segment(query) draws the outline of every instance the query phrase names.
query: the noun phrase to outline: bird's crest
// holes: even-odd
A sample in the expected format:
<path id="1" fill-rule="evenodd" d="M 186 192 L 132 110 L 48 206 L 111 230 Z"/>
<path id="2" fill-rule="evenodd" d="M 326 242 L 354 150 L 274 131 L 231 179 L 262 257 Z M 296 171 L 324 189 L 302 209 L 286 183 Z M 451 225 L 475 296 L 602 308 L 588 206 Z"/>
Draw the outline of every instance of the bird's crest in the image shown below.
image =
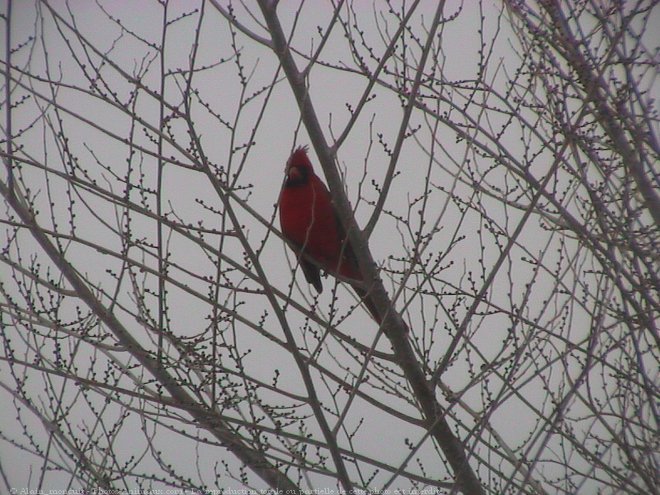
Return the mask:
<path id="1" fill-rule="evenodd" d="M 312 165 L 307 155 L 308 147 L 306 146 L 300 146 L 294 151 L 287 162 L 287 170 L 291 167 L 299 167 L 303 168 L 312 169 Z"/>

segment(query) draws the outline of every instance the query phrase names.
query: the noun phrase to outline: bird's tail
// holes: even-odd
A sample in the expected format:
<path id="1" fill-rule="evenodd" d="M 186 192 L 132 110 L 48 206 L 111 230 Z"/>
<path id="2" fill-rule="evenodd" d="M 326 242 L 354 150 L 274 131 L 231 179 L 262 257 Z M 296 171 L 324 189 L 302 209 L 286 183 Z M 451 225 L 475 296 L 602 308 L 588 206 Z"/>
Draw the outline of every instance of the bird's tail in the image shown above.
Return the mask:
<path id="1" fill-rule="evenodd" d="M 360 286 L 352 285 L 352 287 L 357 295 L 360 299 L 362 303 L 368 311 L 379 326 L 383 324 L 383 318 L 379 314 L 373 301 L 371 298 L 369 291 L 364 289 Z M 405 328 L 405 333 L 409 332 L 409 328 L 407 324 L 403 320 L 403 324 Z M 391 307 L 391 311 L 395 311 L 395 309 Z"/>
<path id="2" fill-rule="evenodd" d="M 362 303 L 366 308 L 374 319 L 379 325 L 382 323 L 382 318 L 380 317 L 375 305 L 371 299 L 369 291 L 357 286 L 353 286 L 354 291 L 360 299 Z"/>

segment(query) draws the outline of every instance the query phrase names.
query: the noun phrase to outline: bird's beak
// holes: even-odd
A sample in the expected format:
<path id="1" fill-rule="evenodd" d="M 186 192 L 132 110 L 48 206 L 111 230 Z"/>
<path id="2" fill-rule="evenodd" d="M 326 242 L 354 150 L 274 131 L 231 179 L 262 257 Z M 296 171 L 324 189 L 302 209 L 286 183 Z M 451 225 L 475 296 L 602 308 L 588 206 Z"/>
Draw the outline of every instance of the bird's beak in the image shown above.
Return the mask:
<path id="1" fill-rule="evenodd" d="M 288 168 L 288 179 L 291 181 L 296 181 L 301 179 L 302 175 L 300 170 L 299 167 L 293 166 Z"/>

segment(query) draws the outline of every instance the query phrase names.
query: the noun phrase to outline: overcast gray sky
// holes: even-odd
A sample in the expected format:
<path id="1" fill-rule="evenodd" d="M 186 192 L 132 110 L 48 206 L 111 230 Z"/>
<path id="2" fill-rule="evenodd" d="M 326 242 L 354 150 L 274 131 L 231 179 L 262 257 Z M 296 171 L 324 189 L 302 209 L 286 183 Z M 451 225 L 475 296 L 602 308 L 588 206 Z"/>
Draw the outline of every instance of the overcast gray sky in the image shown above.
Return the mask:
<path id="1" fill-rule="evenodd" d="M 121 279 L 126 261 L 111 254 L 125 248 L 136 261 L 156 271 L 157 223 L 152 214 L 125 211 L 119 201 L 75 188 L 43 167 L 90 182 L 155 214 L 158 209 L 155 191 L 158 183 L 157 130 L 161 128 L 159 95 L 180 110 L 192 52 L 196 54 L 191 122 L 205 156 L 225 183 L 235 181 L 233 205 L 237 220 L 271 285 L 305 308 L 310 307 L 362 344 L 389 354 L 391 346 L 365 311 L 357 310 L 338 323 L 356 301 L 347 287 L 328 278 L 318 300 L 298 269 L 296 286 L 289 288 L 295 259 L 269 224 L 279 227 L 275 210 L 286 161 L 294 146 L 310 145 L 291 89 L 273 52 L 229 25 L 212 4 L 206 4 L 200 30 L 199 2 L 170 1 L 163 63 L 156 50 L 163 36 L 162 6 L 150 1 L 48 2 L 82 37 L 54 18 L 44 3 L 14 2 L 11 23 L 12 62 L 19 85 L 13 94 L 12 125 L 16 143 L 23 146 L 22 188 L 31 188 L 41 226 L 77 237 L 60 241 L 70 263 L 96 287 L 107 291 L 102 297 L 142 345 L 155 350 L 155 336 L 142 323 L 157 318 L 158 278 L 142 269 Z M 414 111 L 387 201 L 368 245 L 414 336 L 414 344 L 429 374 L 442 358 L 473 298 L 486 281 L 533 195 L 495 156 L 500 148 L 539 181 L 557 159 L 552 127 L 536 113 L 552 100 L 543 87 L 524 87 L 527 78 L 514 76 L 524 52 L 496 2 L 449 2 L 446 6 L 422 100 L 430 112 Z M 557 408 L 547 388 L 562 396 L 582 374 L 583 354 L 594 328 L 593 301 L 616 291 L 599 287 L 598 266 L 573 235 L 563 235 L 546 201 L 534 212 L 484 295 L 489 304 L 478 308 L 442 381 L 446 389 L 438 395 L 468 449 L 483 440 L 506 455 L 535 461 L 546 480 L 565 472 L 560 460 L 588 474 L 593 467 L 575 450 L 562 454 L 565 444 L 540 426 Z M 212 307 L 205 296 L 237 313 L 216 352 L 223 365 L 267 383 L 276 382 L 290 394 L 307 394 L 291 356 L 266 337 L 283 338 L 279 323 L 262 291 L 264 283 L 232 270 L 198 239 L 255 273 L 237 236 L 212 181 L 197 170 L 184 119 L 173 117 L 166 128 L 160 209 L 168 221 L 200 227 L 193 238 L 166 228 L 165 240 L 173 283 L 168 287 L 168 330 L 206 352 Z M 347 410 L 340 442 L 365 456 L 438 480 L 447 473 L 425 432 L 357 398 L 354 402 L 321 372 L 314 375 L 322 402 Z M 403 115 L 402 98 L 379 83 L 336 158 L 359 226 L 366 225 L 380 192 Z M 159 469 L 148 453 L 159 449 L 181 474 L 210 487 L 241 487 L 241 481 L 226 477 L 220 460 L 236 470 L 240 463 L 223 448 L 196 442 L 177 433 L 206 434 L 171 417 L 162 420 L 176 431 L 143 424 L 134 412 L 122 422 L 111 442 L 121 459 L 144 454 L 134 471 L 149 473 Z M 308 76 L 309 94 L 329 144 L 342 133 L 367 84 L 338 26 Z M 369 69 L 374 70 L 398 24 L 383 2 L 356 2 L 349 17 L 352 36 Z M 287 34 L 297 25 L 289 45 L 308 57 L 320 44 L 319 28 L 332 19 L 331 2 L 282 0 L 277 11 Z M 95 422 L 96 413 L 109 422 L 138 404 L 104 406 L 64 380 L 62 389 L 72 436 L 82 440 L 90 429 L 102 444 L 108 441 Z M 66 353 L 88 377 L 88 365 L 101 376 L 112 359 L 126 375 L 119 383 L 134 387 L 142 370 L 126 370 L 127 354 L 102 347 L 76 346 L 77 339 L 62 339 Z M 423 1 L 410 23 L 410 31 L 388 68 L 413 77 L 419 51 L 416 38 L 424 42 L 437 2 Z M 0 463 L 13 488 L 36 487 L 43 460 L 5 440 L 0 446 Z M 370 382 L 360 386 L 401 413 L 419 415 L 395 366 L 391 374 L 369 368 Z M 363 369 L 363 357 L 329 336 L 314 358 L 349 383 Z M 19 404 L 20 421 L 14 407 L 0 407 L 0 424 L 7 438 L 20 439 L 24 427 L 43 449 L 48 443 L 47 429 Z M 559 173 L 549 186 L 579 221 L 591 222 L 572 175 Z M 313 349 L 324 328 L 309 321 L 303 311 L 282 303 L 300 346 Z M 59 276 L 26 231 L 12 245 L 9 225 L 4 239 L 24 261 L 37 252 L 44 270 Z M 259 8 L 252 1 L 233 5 L 241 26 L 267 38 Z M 23 360 L 29 361 L 40 352 L 55 360 L 54 340 L 27 337 L 17 324 L 12 339 L 25 339 Z M 26 385 L 40 408 L 51 411 L 54 386 L 35 372 Z M 591 409 L 576 400 L 569 412 L 591 441 L 600 433 L 610 435 L 605 424 L 584 426 Z M 285 406 L 299 413 L 301 430 L 322 438 L 308 408 L 293 401 Z M 74 328 L 80 300 L 65 296 L 55 313 Z M 54 465 L 40 487 L 66 488 L 71 478 Z M 371 487 L 386 483 L 391 473 L 356 463 Z M 237 420 L 252 418 L 254 404 L 242 400 L 228 413 Z M 510 108 L 520 94 L 537 105 L 518 108 L 523 118 L 512 123 Z M 479 473 L 485 478 L 502 468 L 502 480 L 515 469 L 506 459 Z M 16 271 L 7 263 L 0 265 L 0 279 L 13 288 Z M 124 76 L 140 77 L 144 89 L 136 100 L 129 97 L 135 87 Z M 283 407 L 279 394 L 259 391 L 261 400 Z M 657 378 L 657 362 L 645 347 L 643 361 Z M 595 371 L 589 384 L 606 390 L 610 383 Z M 202 381 L 194 365 L 178 378 Z M 320 489 L 329 478 L 313 473 L 310 484 Z M 233 376 L 227 379 L 228 394 L 243 383 Z M 658 93 L 648 72 L 639 83 Z M 94 96 L 95 83 L 116 102 Z M 584 103 L 577 98 L 566 105 L 568 114 Z M 649 46 L 658 46 L 658 34 L 645 34 Z M 189 359 L 179 351 L 171 353 L 178 365 Z M 380 82 L 395 84 L 401 79 L 387 73 Z M 309 152 L 318 174 L 323 174 L 313 149 Z M 407 459 L 410 444 L 418 448 L 413 461 Z M 220 266 L 216 294 L 210 288 Z M 129 247 L 119 232 L 133 236 Z M 496 454 L 475 448 L 483 457 Z M 214 469 L 222 471 L 220 486 Z"/>

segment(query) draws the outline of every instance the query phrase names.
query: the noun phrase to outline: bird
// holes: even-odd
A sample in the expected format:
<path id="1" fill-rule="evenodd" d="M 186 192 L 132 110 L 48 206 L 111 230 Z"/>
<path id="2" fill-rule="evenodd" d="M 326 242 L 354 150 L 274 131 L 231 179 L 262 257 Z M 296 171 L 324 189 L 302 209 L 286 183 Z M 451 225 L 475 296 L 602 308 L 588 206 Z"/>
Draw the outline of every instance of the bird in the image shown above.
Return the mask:
<path id="1" fill-rule="evenodd" d="M 286 163 L 284 182 L 278 200 L 280 225 L 283 237 L 298 259 L 306 281 L 312 285 L 318 293 L 322 292 L 321 270 L 350 285 L 358 295 L 376 321 L 381 319 L 364 286 L 364 280 L 353 249 L 336 211 L 331 194 L 326 186 L 315 173 L 307 152 L 307 147 L 302 146 L 295 149 Z"/>

